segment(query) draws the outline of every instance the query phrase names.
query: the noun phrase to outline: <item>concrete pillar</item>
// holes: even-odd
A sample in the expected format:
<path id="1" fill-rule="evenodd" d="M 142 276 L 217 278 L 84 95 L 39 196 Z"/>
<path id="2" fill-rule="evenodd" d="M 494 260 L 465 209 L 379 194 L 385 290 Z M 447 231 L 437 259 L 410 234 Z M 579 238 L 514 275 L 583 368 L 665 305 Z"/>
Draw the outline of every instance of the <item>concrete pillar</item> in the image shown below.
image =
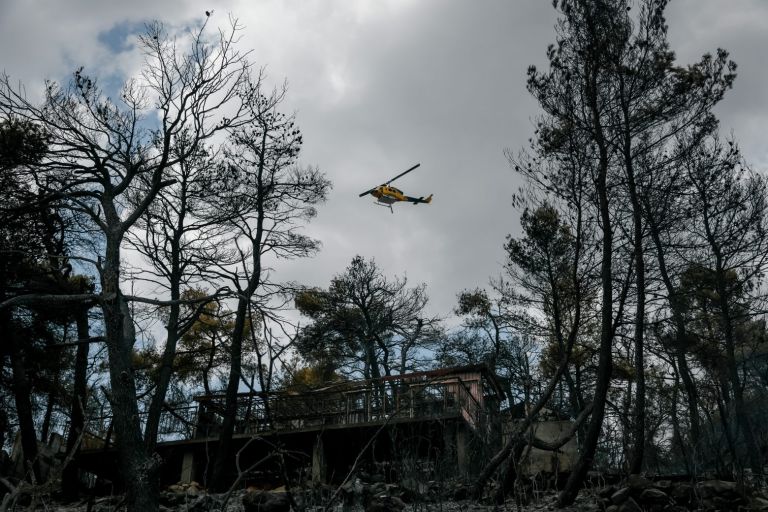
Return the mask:
<path id="1" fill-rule="evenodd" d="M 182 464 L 180 482 L 183 483 L 190 483 L 194 478 L 194 457 L 193 452 L 190 450 L 185 452 L 182 460 Z"/>
<path id="2" fill-rule="evenodd" d="M 321 435 L 318 435 L 313 444 L 312 455 L 312 479 L 313 483 L 326 483 L 326 464 L 324 447 Z"/>

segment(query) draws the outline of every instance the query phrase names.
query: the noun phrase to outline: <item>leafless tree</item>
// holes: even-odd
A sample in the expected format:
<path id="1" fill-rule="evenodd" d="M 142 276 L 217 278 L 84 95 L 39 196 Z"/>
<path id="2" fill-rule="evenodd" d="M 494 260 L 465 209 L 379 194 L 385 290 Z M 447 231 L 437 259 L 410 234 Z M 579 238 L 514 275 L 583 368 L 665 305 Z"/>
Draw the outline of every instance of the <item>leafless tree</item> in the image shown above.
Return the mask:
<path id="1" fill-rule="evenodd" d="M 40 125 L 48 136 L 50 150 L 39 164 L 30 170 L 29 180 L 36 184 L 46 201 L 56 202 L 88 217 L 100 237 L 99 252 L 89 258 L 99 276 L 99 293 L 64 297 L 49 296 L 17 298 L 14 305 L 42 302 L 71 303 L 86 300 L 97 300 L 103 314 L 111 386 L 110 397 L 121 467 L 127 488 L 128 510 L 153 510 L 157 508 L 158 490 L 158 461 L 145 446 L 140 426 L 132 357 L 135 334 L 126 296 L 121 291 L 121 256 L 126 234 L 146 212 L 162 189 L 172 184 L 167 172 L 216 136 L 243 126 L 251 120 L 248 104 L 252 102 L 251 69 L 245 55 L 238 50 L 236 43 L 239 27 L 234 19 L 229 29 L 210 37 L 205 26 L 181 39 L 171 36 L 160 23 L 150 24 L 139 40 L 145 58 L 141 76 L 127 81 L 116 99 L 109 98 L 99 86 L 97 79 L 78 69 L 67 84 L 47 82 L 41 103 L 33 101 L 5 74 L 0 81 L 0 113 L 4 116 L 14 116 Z M 172 151 L 182 134 L 190 141 L 180 154 Z"/>
<path id="2" fill-rule="evenodd" d="M 225 153 L 224 171 L 220 176 L 222 184 L 210 200 L 212 206 L 227 214 L 229 220 L 226 226 L 230 236 L 226 243 L 232 257 L 210 270 L 220 282 L 227 285 L 235 294 L 233 327 L 230 339 L 229 376 L 227 381 L 224 419 L 211 477 L 213 488 L 224 488 L 228 462 L 231 457 L 231 440 L 236 420 L 238 387 L 243 380 L 242 369 L 243 341 L 256 338 L 254 329 L 266 322 L 281 320 L 275 309 L 286 300 L 283 286 L 271 278 L 269 265 L 277 260 L 310 256 L 318 250 L 319 242 L 301 233 L 302 225 L 316 215 L 315 206 L 326 198 L 330 183 L 317 168 L 300 166 L 298 159 L 303 136 L 295 125 L 294 116 L 282 113 L 279 108 L 286 92 L 284 87 L 269 94 L 249 88 L 248 113 L 252 120 L 250 124 L 232 131 Z M 262 388 L 267 385 L 261 372 Z"/>

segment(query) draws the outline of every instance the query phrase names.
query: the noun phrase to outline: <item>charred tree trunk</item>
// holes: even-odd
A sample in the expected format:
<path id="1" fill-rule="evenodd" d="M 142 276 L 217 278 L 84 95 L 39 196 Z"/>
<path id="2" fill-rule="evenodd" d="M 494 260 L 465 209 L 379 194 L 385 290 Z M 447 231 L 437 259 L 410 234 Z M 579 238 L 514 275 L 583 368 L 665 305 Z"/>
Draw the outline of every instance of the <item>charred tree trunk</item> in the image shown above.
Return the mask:
<path id="1" fill-rule="evenodd" d="M 117 436 L 118 457 L 126 489 L 126 503 L 129 511 L 149 511 L 158 510 L 159 504 L 158 461 L 150 456 L 143 441 L 140 427 L 138 405 L 132 360 L 135 335 L 129 309 L 119 289 L 120 243 L 123 235 L 108 234 L 106 241 L 105 261 L 101 273 L 101 285 L 104 297 L 100 303 L 104 318 L 106 344 L 109 360 L 110 388 L 114 430 Z M 107 208 L 112 204 L 105 204 L 106 213 L 115 216 L 111 225 L 120 225 L 116 210 Z"/>
<path id="2" fill-rule="evenodd" d="M 230 348 L 230 371 L 225 396 L 225 402 L 223 422 L 221 428 L 217 450 L 214 458 L 212 476 L 210 484 L 211 488 L 224 490 L 227 485 L 227 468 L 231 453 L 232 442 L 237 416 L 237 396 L 241 374 L 242 352 L 243 333 L 244 333 L 247 308 L 247 301 L 242 297 L 239 300 Z"/>
<path id="3" fill-rule="evenodd" d="M 57 390 L 59 386 L 60 374 L 60 367 L 57 366 L 52 377 L 51 388 L 49 391 L 46 403 L 46 408 L 43 421 L 41 428 L 40 439 L 41 443 L 47 443 L 49 438 L 53 412 L 57 398 Z"/>
<path id="4" fill-rule="evenodd" d="M 643 239 L 643 215 L 632 153 L 632 147 L 629 106 L 623 98 L 622 105 L 624 120 L 624 128 L 623 155 L 632 212 L 633 228 L 633 256 L 635 263 L 635 272 L 636 304 L 634 327 L 634 341 L 635 397 L 635 406 L 632 421 L 632 430 L 633 446 L 630 458 L 630 474 L 638 474 L 642 471 L 645 443 L 645 423 L 646 395 L 644 364 L 645 297 L 646 293 L 644 252 Z M 620 83 L 621 97 L 625 98 L 625 85 L 622 79 Z"/>
<path id="5" fill-rule="evenodd" d="M 76 351 L 72 403 L 70 417 L 70 427 L 67 438 L 66 453 L 70 454 L 80 448 L 77 444 L 85 427 L 85 409 L 87 405 L 87 371 L 89 347 L 89 343 L 78 343 Z M 67 498 L 76 499 L 78 494 L 79 478 L 79 467 L 73 458 L 65 467 L 62 473 L 62 491 Z M 81 310 L 76 317 L 77 335 L 79 340 L 87 340 L 89 337 L 88 310 Z"/>
<path id="6" fill-rule="evenodd" d="M 27 376 L 27 365 L 23 348 L 17 331 L 10 321 L 2 323 L 7 327 L 5 331 L 10 344 L 10 355 L 12 370 L 12 385 L 19 427 L 25 475 L 37 483 L 41 483 L 41 474 L 38 456 L 37 438 L 34 423 L 34 413 L 31 400 L 31 385 Z M 4 312 L 3 317 L 11 316 Z"/>
<path id="7" fill-rule="evenodd" d="M 733 395 L 733 405 L 737 423 L 745 442 L 748 461 L 753 473 L 759 476 L 763 471 L 763 465 L 748 415 L 745 408 L 742 385 L 739 377 L 735 351 L 734 331 L 729 301 L 730 295 L 725 278 L 725 271 L 722 265 L 722 258 L 716 250 L 716 285 L 719 298 L 720 312 L 726 348 L 726 356 L 727 371 Z"/>
<path id="8" fill-rule="evenodd" d="M 179 336 L 178 327 L 181 306 L 179 302 L 181 277 L 179 268 L 179 250 L 173 250 L 173 260 L 171 264 L 174 270 L 170 283 L 171 298 L 173 302 L 170 307 L 166 331 L 166 342 L 163 354 L 155 392 L 149 407 L 144 435 L 145 443 L 149 452 L 153 452 L 157 442 L 158 432 L 162 409 L 173 372 L 173 368 Z M 178 240 L 174 239 L 171 243 L 176 249 L 178 246 Z"/>
<path id="9" fill-rule="evenodd" d="M 656 258 L 659 267 L 659 271 L 667 292 L 667 298 L 672 315 L 675 332 L 675 344 L 673 351 L 686 394 L 690 427 L 691 444 L 693 448 L 689 465 L 694 462 L 701 438 L 698 401 L 698 393 L 690 371 L 685 352 L 687 344 L 687 337 L 685 321 L 682 312 L 683 308 L 678 291 L 674 285 L 667 269 L 666 258 L 661 238 L 660 228 L 651 210 L 646 203 L 647 224 L 656 250 Z"/>
<path id="10" fill-rule="evenodd" d="M 593 137 L 598 150 L 599 159 L 595 186 L 599 203 L 599 213 L 602 231 L 601 278 L 602 296 L 601 327 L 599 359 L 591 419 L 585 435 L 581 456 L 577 462 L 558 500 L 559 506 L 566 506 L 573 503 L 593 462 L 603 422 L 607 395 L 612 373 L 613 315 L 613 271 L 612 264 L 613 242 L 612 221 L 609 204 L 608 189 L 608 181 L 609 159 L 607 143 L 604 138 L 600 117 L 601 113 L 598 101 L 598 70 L 596 61 L 588 65 L 587 105 L 593 126 Z M 594 27 L 590 27 L 590 31 L 594 31 Z"/>

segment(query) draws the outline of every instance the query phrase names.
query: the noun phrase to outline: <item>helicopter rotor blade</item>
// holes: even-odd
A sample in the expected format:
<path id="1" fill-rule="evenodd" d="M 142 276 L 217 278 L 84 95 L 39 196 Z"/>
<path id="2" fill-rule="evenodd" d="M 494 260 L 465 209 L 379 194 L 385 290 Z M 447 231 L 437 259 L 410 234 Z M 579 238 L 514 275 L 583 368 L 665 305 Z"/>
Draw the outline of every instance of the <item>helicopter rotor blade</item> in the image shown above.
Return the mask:
<path id="1" fill-rule="evenodd" d="M 405 171 L 386 182 L 386 186 L 387 185 L 392 182 L 408 173 L 412 171 L 420 166 L 420 163 L 418 163 Z"/>
<path id="2" fill-rule="evenodd" d="M 359 194 L 359 197 L 362 197 L 375 191 L 377 188 L 382 187 L 388 185 L 386 184 L 382 184 L 369 190 Z"/>

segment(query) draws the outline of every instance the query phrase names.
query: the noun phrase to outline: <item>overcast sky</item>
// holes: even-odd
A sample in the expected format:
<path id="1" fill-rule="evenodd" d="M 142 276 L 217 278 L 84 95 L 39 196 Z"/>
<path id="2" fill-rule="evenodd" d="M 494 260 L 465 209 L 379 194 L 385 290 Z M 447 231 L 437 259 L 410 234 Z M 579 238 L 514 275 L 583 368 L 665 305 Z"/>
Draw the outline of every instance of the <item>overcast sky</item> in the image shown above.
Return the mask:
<path id="1" fill-rule="evenodd" d="M 545 65 L 545 47 L 554 40 L 555 12 L 547 0 L 258 0 L 198 1 L 0 0 L 0 68 L 35 92 L 45 78 L 61 79 L 81 65 L 105 83 L 115 83 L 126 73 L 134 73 L 140 61 L 134 42 L 146 21 L 156 18 L 178 28 L 203 23 L 206 10 L 214 10 L 211 24 L 225 26 L 229 15 L 237 17 L 244 27 L 240 44 L 256 65 L 265 66 L 271 83 L 289 82 L 285 111 L 295 111 L 305 142 L 301 163 L 319 166 L 333 182 L 334 190 L 306 231 L 323 242 L 323 249 L 317 257 L 279 265 L 275 277 L 323 287 L 358 254 L 375 259 L 388 275 L 406 275 L 411 283 L 427 283 L 433 314 L 448 316 L 461 289 L 483 286 L 502 269 L 504 235 L 517 233 L 519 214 L 509 202 L 519 182 L 503 156 L 504 148 L 516 150 L 526 145 L 538 109 L 525 89 L 525 71 L 529 64 Z M 765 128 L 768 124 L 768 69 L 763 60 L 768 49 L 768 0 L 673 0 L 667 12 L 672 45 L 681 63 L 689 63 L 719 47 L 727 48 L 739 66 L 735 88 L 718 108 L 723 133 L 733 132 L 749 162 L 763 172 L 768 166 Z M 396 183 L 409 195 L 435 194 L 432 205 L 396 205 L 394 214 L 357 195 L 419 162 L 422 167 Z"/>

